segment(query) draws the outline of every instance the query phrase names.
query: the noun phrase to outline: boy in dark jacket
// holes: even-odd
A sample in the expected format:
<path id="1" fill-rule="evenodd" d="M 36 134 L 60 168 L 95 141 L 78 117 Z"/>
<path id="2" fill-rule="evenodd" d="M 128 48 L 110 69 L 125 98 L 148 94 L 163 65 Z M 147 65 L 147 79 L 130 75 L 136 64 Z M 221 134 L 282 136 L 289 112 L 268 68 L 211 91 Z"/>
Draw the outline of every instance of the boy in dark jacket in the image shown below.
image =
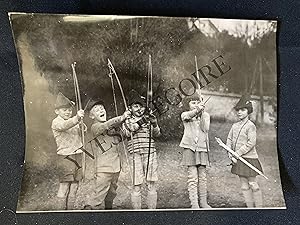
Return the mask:
<path id="1" fill-rule="evenodd" d="M 103 102 L 98 100 L 91 100 L 88 109 L 90 111 L 89 116 L 95 121 L 91 127 L 92 137 L 93 137 L 92 146 L 94 150 L 95 158 L 95 165 L 96 169 L 95 180 L 96 183 L 94 192 L 85 207 L 85 209 L 100 209 L 103 202 L 105 203 L 105 209 L 112 209 L 113 201 L 117 194 L 116 192 L 118 179 L 120 174 L 121 166 L 119 151 L 119 144 L 121 141 L 120 127 L 123 121 L 130 116 L 130 111 L 125 111 L 122 116 L 115 117 L 107 120 L 105 107 Z"/>

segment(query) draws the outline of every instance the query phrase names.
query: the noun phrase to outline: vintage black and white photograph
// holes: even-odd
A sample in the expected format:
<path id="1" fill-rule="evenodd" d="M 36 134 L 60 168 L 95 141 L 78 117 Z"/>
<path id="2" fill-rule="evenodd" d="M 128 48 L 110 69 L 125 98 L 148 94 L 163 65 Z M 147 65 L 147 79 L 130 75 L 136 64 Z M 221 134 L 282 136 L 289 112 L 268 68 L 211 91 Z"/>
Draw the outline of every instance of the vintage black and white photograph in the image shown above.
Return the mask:
<path id="1" fill-rule="evenodd" d="M 230 209 L 286 209 L 282 190 L 278 163 L 277 144 L 277 81 L 276 42 L 277 22 L 264 20 L 217 19 L 209 18 L 121 16 L 77 15 L 21 13 L 9 13 L 10 20 L 18 57 L 23 88 L 26 135 L 26 143 L 24 153 L 24 168 L 22 184 L 18 201 L 17 212 L 81 211 L 86 212 L 99 210 L 103 212 L 133 210 L 207 210 Z"/>

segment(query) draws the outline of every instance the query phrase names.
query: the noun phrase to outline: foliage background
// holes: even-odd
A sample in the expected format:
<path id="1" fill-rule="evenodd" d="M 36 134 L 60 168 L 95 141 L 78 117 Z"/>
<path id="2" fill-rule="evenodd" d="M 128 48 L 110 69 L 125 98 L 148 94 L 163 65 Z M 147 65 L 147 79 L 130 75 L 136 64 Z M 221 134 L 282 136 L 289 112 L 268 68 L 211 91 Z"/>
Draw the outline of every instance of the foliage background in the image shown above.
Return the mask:
<path id="1" fill-rule="evenodd" d="M 252 45 L 248 44 L 246 31 L 241 35 L 234 35 L 223 25 L 223 30 L 213 34 L 206 32 L 200 28 L 192 29 L 189 24 L 190 18 L 169 18 L 159 17 L 155 18 L 143 17 L 137 18 L 129 17 L 113 20 L 107 17 L 82 17 L 80 22 L 65 15 L 20 14 L 12 16 L 12 24 L 19 54 L 22 47 L 26 47 L 28 57 L 32 57 L 34 69 L 42 77 L 36 79 L 44 83 L 45 92 L 49 91 L 47 96 L 36 93 L 31 96 L 32 90 L 28 90 L 25 94 L 25 107 L 29 118 L 36 111 L 52 112 L 54 102 L 50 100 L 59 92 L 74 100 L 74 90 L 70 64 L 77 61 L 76 69 L 83 102 L 87 101 L 91 97 L 99 97 L 105 100 L 110 115 L 114 115 L 114 111 L 111 82 L 108 76 L 107 57 L 111 60 L 121 81 L 125 95 L 133 88 L 145 96 L 147 88 L 148 54 L 152 55 L 153 75 L 153 88 L 155 95 L 164 98 L 164 91 L 171 87 L 178 89 L 179 82 L 185 78 L 190 78 L 195 69 L 194 56 L 197 56 L 199 68 L 208 64 L 212 66 L 211 60 L 217 56 L 222 55 L 226 64 L 232 68 L 227 74 L 209 84 L 205 89 L 225 93 L 236 93 L 241 94 L 248 91 L 255 95 L 259 95 L 259 85 L 257 75 L 253 87 L 249 90 L 255 73 L 259 70 L 257 61 L 258 57 L 262 57 L 262 67 L 264 95 L 276 98 L 277 94 L 276 81 L 276 38 L 274 30 L 266 33 L 261 37 L 252 39 Z M 174 132 L 178 127 L 182 130 L 179 114 L 186 108 L 174 107 L 160 118 L 160 124 L 164 132 L 163 139 L 180 138 L 180 132 Z M 119 89 L 114 81 L 118 102 L 119 111 L 124 109 Z M 49 123 L 54 118 L 46 114 L 41 114 L 41 120 L 45 120 Z M 268 28 L 275 25 L 270 20 L 264 24 Z M 174 130 L 168 126 L 171 120 L 174 125 Z M 28 75 L 23 73 L 24 79 L 32 79 Z M 44 87 L 36 86 L 29 89 L 40 89 Z M 238 19 L 235 26 L 240 29 Z M 46 100 L 36 98 L 37 94 Z M 257 29 L 254 34 L 261 32 Z M 217 68 L 212 68 L 214 73 Z M 237 29 L 238 34 L 242 32 Z"/>

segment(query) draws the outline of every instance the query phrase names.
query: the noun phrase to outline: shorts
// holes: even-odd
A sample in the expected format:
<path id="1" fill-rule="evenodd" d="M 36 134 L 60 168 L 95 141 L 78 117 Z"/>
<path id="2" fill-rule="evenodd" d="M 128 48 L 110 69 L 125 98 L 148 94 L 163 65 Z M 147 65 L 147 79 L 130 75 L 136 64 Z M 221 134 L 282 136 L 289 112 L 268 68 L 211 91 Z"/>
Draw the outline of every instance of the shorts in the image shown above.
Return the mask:
<path id="1" fill-rule="evenodd" d="M 147 182 L 151 181 L 156 182 L 154 181 L 158 181 L 158 167 L 157 156 L 156 152 L 152 152 L 153 153 L 150 153 L 149 161 L 149 165 L 148 162 L 148 153 L 134 153 L 130 154 L 130 162 L 131 168 L 133 175 L 133 184 L 135 185 L 139 185 L 143 183 L 145 178 Z M 148 173 L 146 177 L 147 166 L 148 164 Z"/>
<path id="2" fill-rule="evenodd" d="M 75 154 L 73 155 L 68 155 L 70 156 L 62 155 L 58 155 L 57 165 L 59 173 L 59 181 L 60 183 L 69 182 L 79 182 L 82 178 L 82 154 Z"/>

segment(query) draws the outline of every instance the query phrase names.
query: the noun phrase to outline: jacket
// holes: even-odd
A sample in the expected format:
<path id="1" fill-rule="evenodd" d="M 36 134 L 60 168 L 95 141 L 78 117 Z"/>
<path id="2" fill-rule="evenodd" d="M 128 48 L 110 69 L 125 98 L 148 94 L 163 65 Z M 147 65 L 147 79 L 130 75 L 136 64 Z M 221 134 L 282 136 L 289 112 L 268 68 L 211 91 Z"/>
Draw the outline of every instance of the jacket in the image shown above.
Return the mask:
<path id="1" fill-rule="evenodd" d="M 249 120 L 245 121 L 240 121 L 236 123 L 233 124 L 231 129 L 228 135 L 226 145 L 232 149 L 234 151 L 240 156 L 247 158 L 258 158 L 258 156 L 255 145 L 256 145 L 256 127 L 254 123 Z"/>
<path id="2" fill-rule="evenodd" d="M 79 149 L 83 146 L 82 145 L 81 139 L 79 131 L 79 124 L 78 126 L 79 121 L 77 117 L 75 116 L 67 120 L 66 120 L 59 116 L 57 116 L 52 122 L 51 128 L 57 145 L 57 154 L 62 155 L 70 155 L 80 153 L 83 151 Z"/>
<path id="3" fill-rule="evenodd" d="M 196 116 L 198 115 L 198 111 L 195 109 L 193 110 L 184 112 L 181 114 L 181 118 L 183 122 L 184 128 L 184 133 L 182 139 L 180 143 L 180 147 L 192 149 L 190 150 L 195 151 L 200 151 L 207 152 L 208 150 L 208 132 L 210 124 L 210 117 L 208 113 L 204 111 L 200 117 Z"/>
<path id="4" fill-rule="evenodd" d="M 92 125 L 91 130 L 94 139 L 95 140 L 91 142 L 92 146 L 95 156 L 95 162 L 96 172 L 106 172 L 113 173 L 120 172 L 121 167 L 121 163 L 119 153 L 119 144 L 122 140 L 122 138 L 119 127 L 120 127 L 123 120 L 122 116 L 118 116 L 109 120 L 105 122 L 97 122 Z"/>

